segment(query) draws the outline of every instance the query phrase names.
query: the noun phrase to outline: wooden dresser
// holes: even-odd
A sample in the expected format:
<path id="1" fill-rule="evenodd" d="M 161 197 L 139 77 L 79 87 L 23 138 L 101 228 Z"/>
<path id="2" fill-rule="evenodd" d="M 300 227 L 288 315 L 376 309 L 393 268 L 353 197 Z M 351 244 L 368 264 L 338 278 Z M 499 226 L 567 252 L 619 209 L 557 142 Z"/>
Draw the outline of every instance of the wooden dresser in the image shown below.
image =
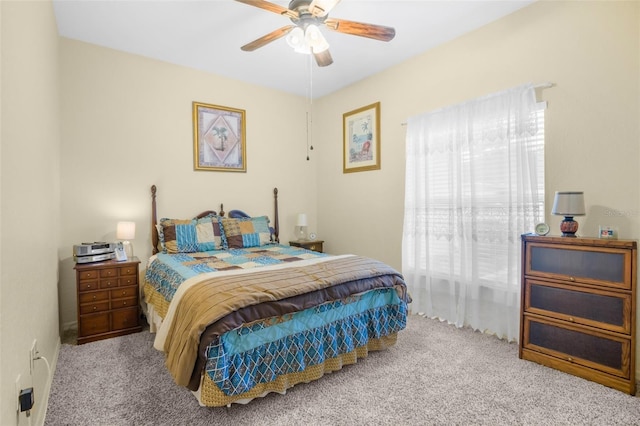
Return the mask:
<path id="1" fill-rule="evenodd" d="M 78 334 L 77 343 L 80 344 L 141 331 L 138 297 L 139 292 L 138 283 L 138 270 L 140 261 L 135 257 L 130 260 L 121 262 L 117 262 L 113 260 L 103 262 L 76 264 L 77 302 Z"/>
<path id="2" fill-rule="evenodd" d="M 637 241 L 526 235 L 522 235 L 522 283 L 519 354 L 520 358 L 533 361 L 635 395 L 635 329 Z"/>

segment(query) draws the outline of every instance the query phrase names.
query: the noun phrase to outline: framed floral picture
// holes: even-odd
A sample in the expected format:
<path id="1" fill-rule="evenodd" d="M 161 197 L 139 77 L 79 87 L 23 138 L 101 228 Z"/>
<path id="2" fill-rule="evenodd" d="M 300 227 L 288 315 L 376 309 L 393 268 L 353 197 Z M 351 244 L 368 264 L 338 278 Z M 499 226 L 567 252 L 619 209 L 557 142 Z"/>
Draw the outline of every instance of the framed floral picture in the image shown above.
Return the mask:
<path id="1" fill-rule="evenodd" d="M 194 165 L 194 170 L 217 171 L 225 171 L 246 172 L 246 167 L 245 114 L 244 110 L 196 102 L 193 102 Z"/>
<path id="2" fill-rule="evenodd" d="M 343 173 L 355 172 L 380 169 L 380 102 L 372 104 L 343 114 Z"/>

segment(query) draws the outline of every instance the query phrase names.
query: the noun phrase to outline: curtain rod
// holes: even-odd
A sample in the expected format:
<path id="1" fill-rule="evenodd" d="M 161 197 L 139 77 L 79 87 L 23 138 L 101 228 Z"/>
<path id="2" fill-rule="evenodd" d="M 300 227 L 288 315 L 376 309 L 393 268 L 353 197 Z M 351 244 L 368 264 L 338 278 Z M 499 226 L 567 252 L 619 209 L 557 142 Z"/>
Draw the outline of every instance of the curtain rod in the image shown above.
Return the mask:
<path id="1" fill-rule="evenodd" d="M 544 83 L 540 83 L 533 85 L 534 90 L 535 89 L 543 89 L 550 88 L 555 86 L 555 83 L 549 82 L 542 82 Z M 400 122 L 401 126 L 406 126 L 407 124 L 407 122 Z"/>

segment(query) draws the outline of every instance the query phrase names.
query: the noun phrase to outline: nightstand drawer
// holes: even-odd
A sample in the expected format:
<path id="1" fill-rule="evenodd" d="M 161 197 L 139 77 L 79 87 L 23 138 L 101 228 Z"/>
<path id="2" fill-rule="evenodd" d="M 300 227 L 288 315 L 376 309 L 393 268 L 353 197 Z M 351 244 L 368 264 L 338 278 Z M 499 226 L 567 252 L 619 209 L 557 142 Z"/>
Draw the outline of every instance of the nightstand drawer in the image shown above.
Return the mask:
<path id="1" fill-rule="evenodd" d="M 82 292 L 89 291 L 93 291 L 99 288 L 99 283 L 96 279 L 91 281 L 80 281 L 78 284 L 78 291 Z"/>
<path id="2" fill-rule="evenodd" d="M 111 304 L 111 308 L 114 309 L 126 308 L 131 307 L 135 307 L 137 304 L 137 299 L 138 298 L 134 297 L 133 298 L 119 299 L 113 300 Z"/>
<path id="3" fill-rule="evenodd" d="M 289 244 L 290 246 L 303 248 L 309 250 L 323 253 L 323 246 L 324 240 L 299 240 L 297 241 L 290 241 Z"/>
<path id="4" fill-rule="evenodd" d="M 137 267 L 136 267 L 126 266 L 128 267 L 123 267 L 119 268 L 119 271 L 120 275 L 136 275 L 138 270 L 137 271 Z"/>
<path id="5" fill-rule="evenodd" d="M 104 269 L 100 270 L 100 277 L 102 278 L 117 277 L 118 273 L 116 268 L 107 268 L 109 269 Z"/>
<path id="6" fill-rule="evenodd" d="M 135 308 L 114 310 L 112 313 L 112 322 L 111 326 L 113 330 L 119 330 L 138 326 L 138 310 L 136 306 Z"/>
<path id="7" fill-rule="evenodd" d="M 95 270 L 89 270 L 87 271 L 83 271 L 79 273 L 79 279 L 82 280 L 97 279 L 99 276 L 99 271 Z"/>
<path id="8" fill-rule="evenodd" d="M 128 286 L 133 286 L 137 284 L 137 277 L 135 276 L 124 276 L 119 279 L 119 286 L 123 287 Z"/>
<path id="9" fill-rule="evenodd" d="M 632 300 L 630 294 L 626 293 L 591 289 L 557 283 L 525 279 L 525 293 L 524 308 L 525 312 L 535 313 L 571 322 L 623 333 L 630 333 Z"/>
<path id="10" fill-rule="evenodd" d="M 103 301 L 109 301 L 109 295 L 108 291 L 96 291 L 94 292 L 83 293 L 79 295 L 79 303 L 82 304 Z"/>
<path id="11" fill-rule="evenodd" d="M 117 278 L 113 278 L 111 279 L 102 279 L 100 282 L 100 288 L 103 289 L 114 288 L 118 286 L 118 280 Z"/>
<path id="12" fill-rule="evenodd" d="M 109 313 L 103 313 L 105 314 L 100 314 L 83 316 L 81 322 L 79 326 L 78 335 L 82 337 L 83 336 L 87 336 L 95 334 L 108 332 L 110 329 Z"/>
<path id="13" fill-rule="evenodd" d="M 123 287 L 115 290 L 111 290 L 110 295 L 111 299 L 127 298 L 132 297 L 137 297 L 138 290 L 137 287 Z"/>
<path id="14" fill-rule="evenodd" d="M 104 302 L 88 304 L 84 304 L 80 305 L 80 314 L 83 315 L 101 312 L 110 310 L 109 309 L 109 303 L 110 302 L 106 301 Z"/>

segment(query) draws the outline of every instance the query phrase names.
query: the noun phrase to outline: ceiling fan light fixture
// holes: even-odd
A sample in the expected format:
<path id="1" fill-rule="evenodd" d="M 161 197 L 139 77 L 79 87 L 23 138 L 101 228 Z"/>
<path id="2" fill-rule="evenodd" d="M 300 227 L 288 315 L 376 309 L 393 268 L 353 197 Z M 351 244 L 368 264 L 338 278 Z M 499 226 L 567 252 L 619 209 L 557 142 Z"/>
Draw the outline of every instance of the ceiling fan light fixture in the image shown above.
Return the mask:
<path id="1" fill-rule="evenodd" d="M 326 51 L 329 47 L 328 43 L 319 29 L 316 25 L 311 24 L 306 27 L 305 33 L 305 40 L 307 45 L 311 48 L 314 53 L 320 53 Z"/>
<path id="2" fill-rule="evenodd" d="M 292 29 L 286 37 L 286 41 L 290 47 L 292 47 L 296 52 L 301 53 L 310 53 L 309 48 L 306 43 L 304 31 L 299 27 L 295 27 L 297 28 Z"/>

